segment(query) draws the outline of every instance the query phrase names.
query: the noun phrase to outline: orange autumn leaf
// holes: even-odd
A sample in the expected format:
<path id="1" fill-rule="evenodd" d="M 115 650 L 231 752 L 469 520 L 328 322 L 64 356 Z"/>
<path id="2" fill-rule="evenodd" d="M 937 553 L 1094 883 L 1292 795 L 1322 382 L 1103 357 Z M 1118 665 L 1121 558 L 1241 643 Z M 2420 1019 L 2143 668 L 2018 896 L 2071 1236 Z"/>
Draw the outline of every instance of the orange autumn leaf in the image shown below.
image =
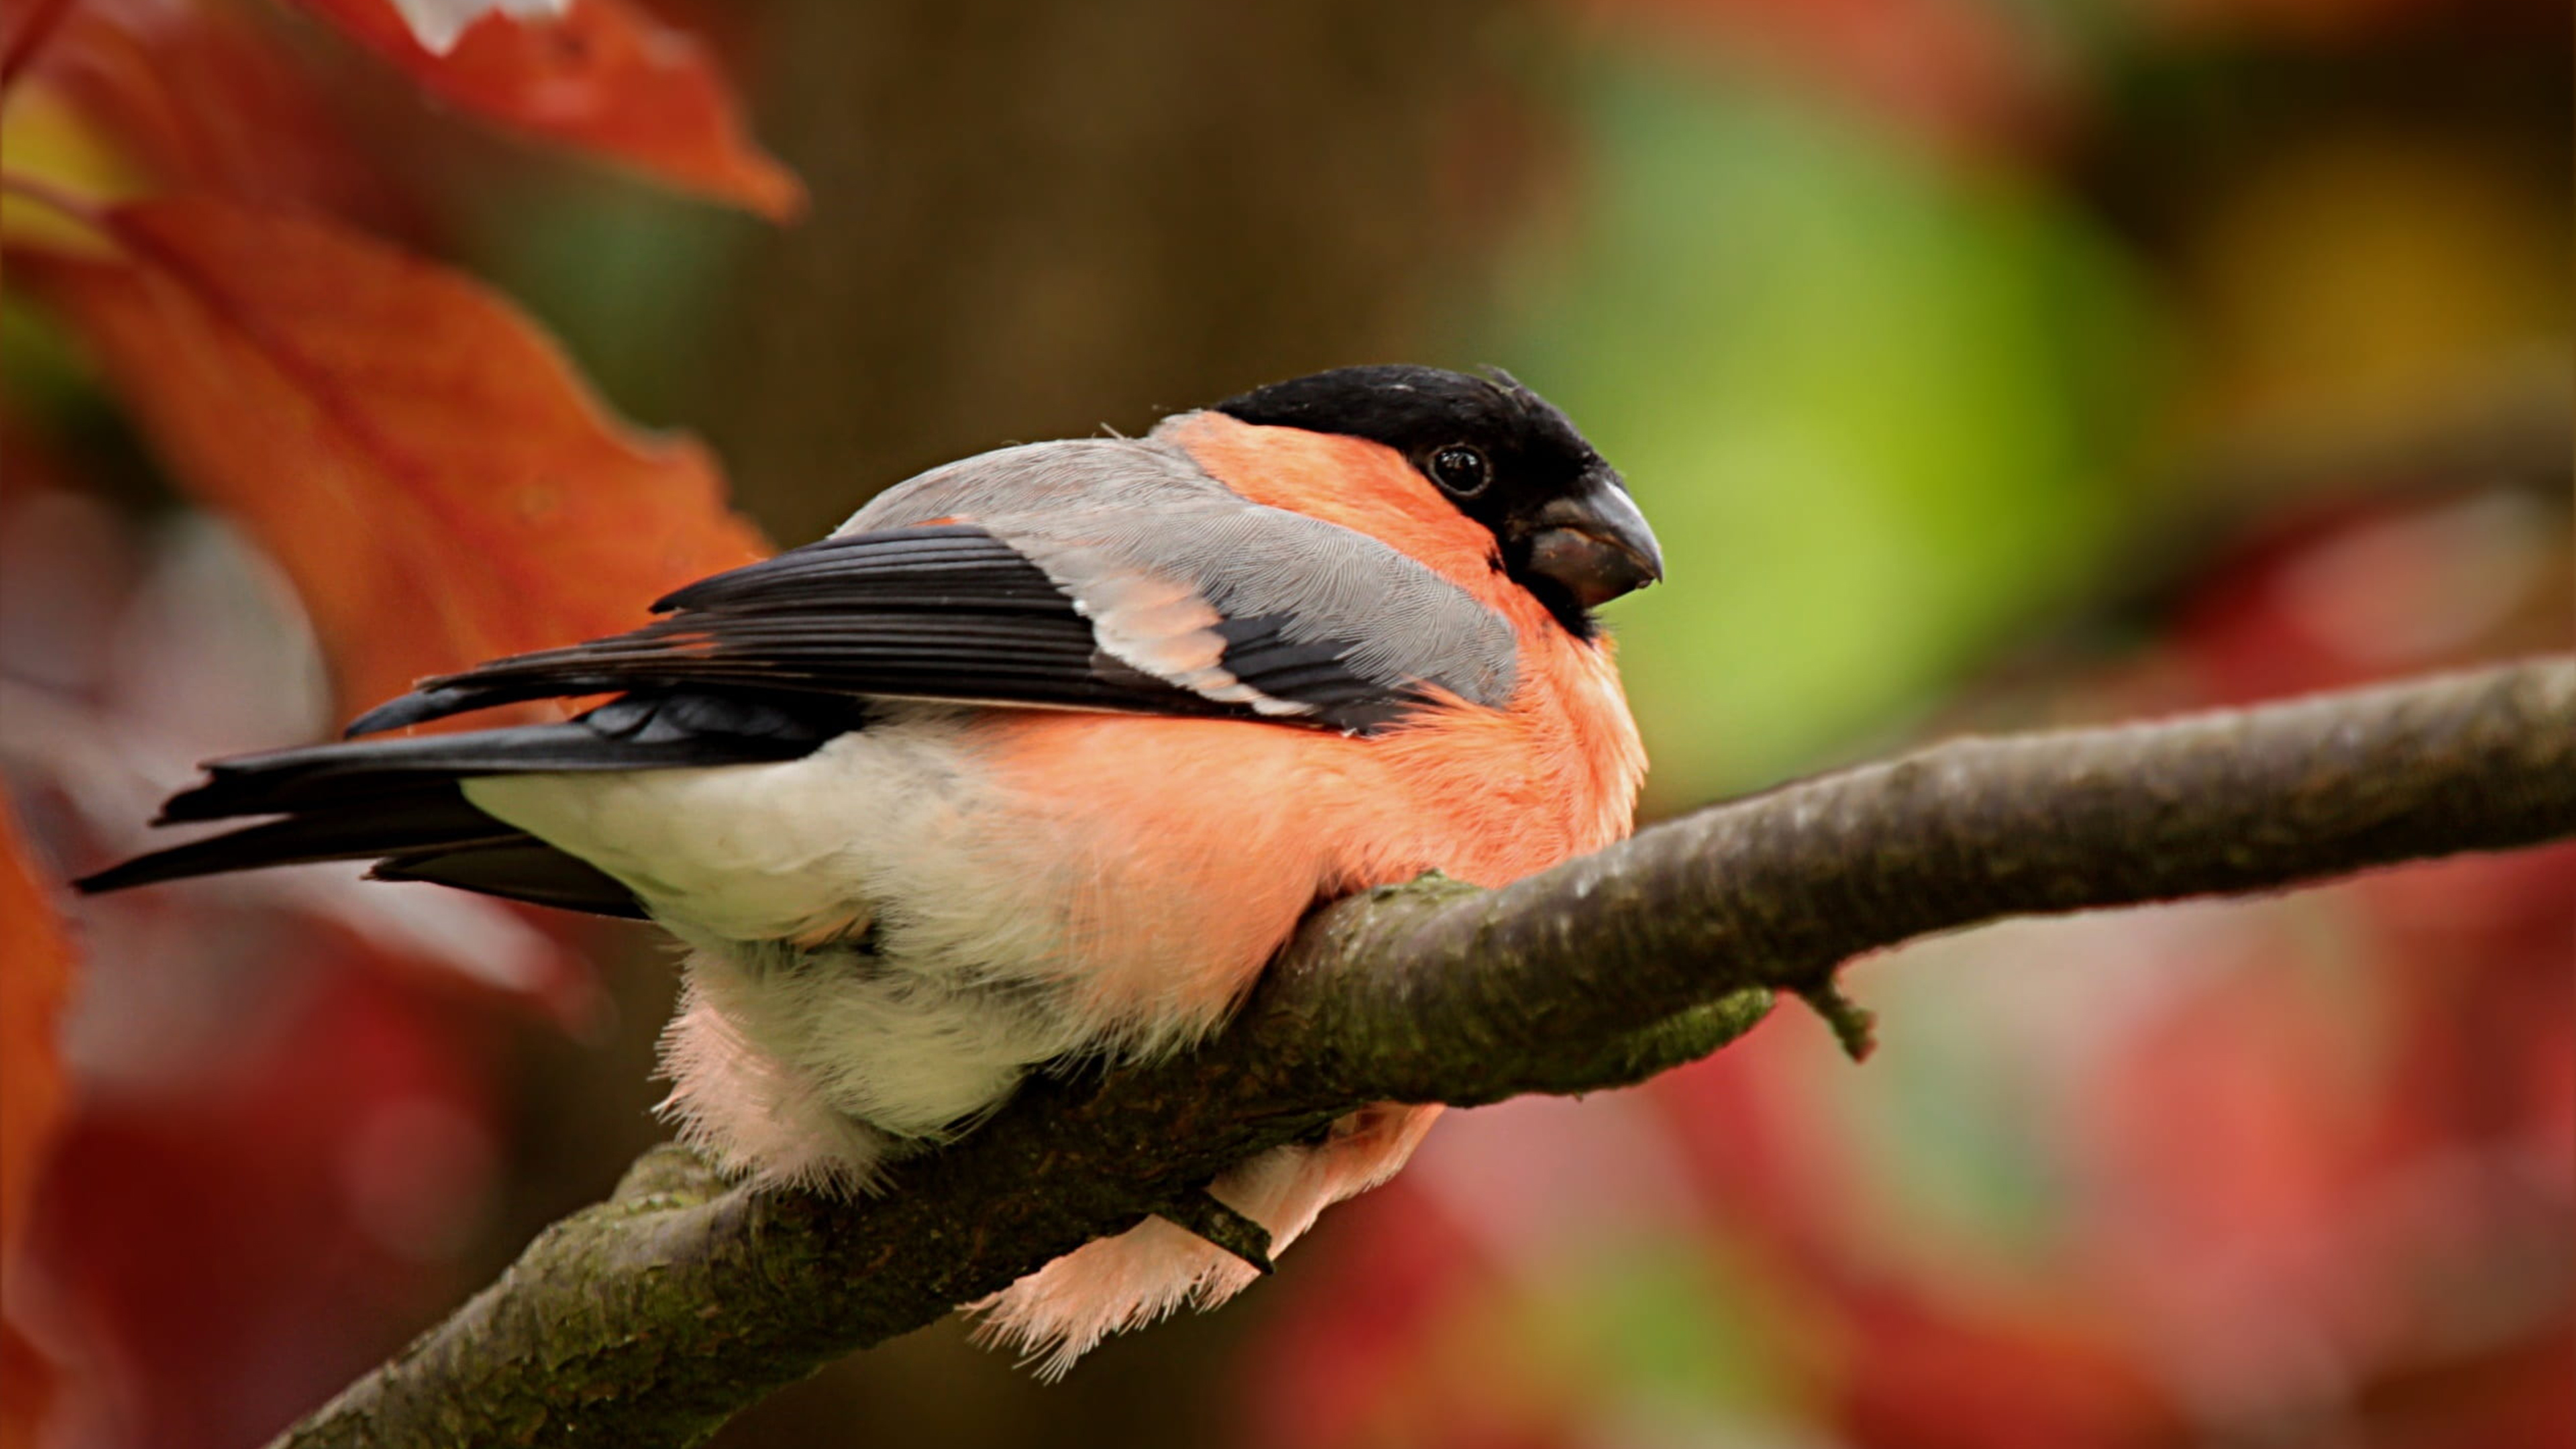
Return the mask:
<path id="1" fill-rule="evenodd" d="M 25 1230 L 37 1177 L 65 1115 L 68 1096 L 59 1041 L 60 1020 L 68 997 L 72 957 L 69 935 L 33 865 L 6 800 L 0 798 L 0 1260 L 14 1253 Z M 0 1322 L 0 1449 L 33 1445 L 51 1395 L 52 1369 L 14 1324 Z"/>
<path id="2" fill-rule="evenodd" d="M 60 1019 L 68 996 L 72 954 L 68 932 L 38 874 L 5 799 L 0 799 L 0 922 L 6 923 L 0 934 L 0 1259 L 14 1251 L 25 1228 L 37 1171 L 62 1118 L 67 1100 L 58 1038 Z"/>
<path id="3" fill-rule="evenodd" d="M 773 220 L 791 218 L 804 207 L 804 190 L 794 175 L 749 139 L 730 90 L 701 45 L 624 0 L 576 0 L 562 19 L 521 22 L 493 12 L 474 21 L 444 56 L 425 48 L 389 0 L 301 0 L 363 46 L 391 61 L 435 97 L 468 113 L 637 168 L 665 183 L 746 207 Z"/>
<path id="4" fill-rule="evenodd" d="M 695 440 L 639 434 L 610 416 L 553 343 L 506 301 L 470 278 L 321 221 L 196 197 L 149 200 L 102 214 L 124 258 L 99 260 L 29 252 L 12 263 L 87 341 L 180 484 L 241 523 L 292 577 L 321 634 L 345 706 L 355 710 L 401 692 L 422 674 L 632 627 L 659 592 L 763 552 L 754 530 L 727 509 L 716 464 Z"/>
<path id="5" fill-rule="evenodd" d="M 319 209 L 378 228 L 414 225 L 389 178 L 364 156 L 305 75 L 239 7 L 150 0 L 86 0 L 66 13 L 32 64 L 33 95 L 11 97 L 12 143 L 30 102 L 55 101 L 77 116 L 91 144 L 105 148 L 118 174 L 59 178 L 93 199 L 165 190 L 211 191 L 243 201 Z M 12 173 L 28 169 L 13 149 Z"/>

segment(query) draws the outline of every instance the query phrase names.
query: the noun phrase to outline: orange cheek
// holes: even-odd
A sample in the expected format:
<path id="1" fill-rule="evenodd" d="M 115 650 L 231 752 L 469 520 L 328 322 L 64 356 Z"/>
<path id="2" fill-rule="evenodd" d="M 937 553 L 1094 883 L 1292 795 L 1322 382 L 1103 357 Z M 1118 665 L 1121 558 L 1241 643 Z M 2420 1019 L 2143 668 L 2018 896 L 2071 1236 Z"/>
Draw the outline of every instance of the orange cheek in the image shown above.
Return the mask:
<path id="1" fill-rule="evenodd" d="M 1288 427 L 1250 425 L 1219 413 L 1201 412 L 1168 421 L 1163 428 L 1210 475 L 1252 502 L 1309 515 L 1375 538 L 1427 566 L 1509 620 L 1526 641 L 1534 630 L 1557 628 L 1541 604 L 1497 568 L 1494 534 L 1464 514 L 1393 449 L 1367 440 Z"/>
<path id="2" fill-rule="evenodd" d="M 1392 448 L 1366 440 L 1287 427 L 1249 425 L 1217 412 L 1192 414 L 1167 424 L 1168 435 L 1183 446 L 1205 471 L 1250 501 L 1318 518 L 1376 538 L 1443 574 L 1482 599 L 1497 578 L 1489 562 L 1495 546 L 1492 533 L 1460 512 Z"/>

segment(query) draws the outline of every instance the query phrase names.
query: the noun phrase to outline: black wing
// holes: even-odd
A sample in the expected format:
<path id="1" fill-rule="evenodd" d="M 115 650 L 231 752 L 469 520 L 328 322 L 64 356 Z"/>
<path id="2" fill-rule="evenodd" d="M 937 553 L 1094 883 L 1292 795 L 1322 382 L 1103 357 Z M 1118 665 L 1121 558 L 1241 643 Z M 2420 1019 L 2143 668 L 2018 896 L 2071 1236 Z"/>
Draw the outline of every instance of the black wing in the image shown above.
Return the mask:
<path id="1" fill-rule="evenodd" d="M 93 892 L 228 871 L 330 859 L 374 859 L 381 878 L 430 881 L 506 897 L 610 915 L 642 915 L 632 893 L 608 875 L 473 808 L 457 782 L 479 776 L 538 771 L 647 769 L 793 759 L 864 723 L 868 699 L 906 698 L 1206 716 L 1263 717 L 1250 705 L 1203 695 L 1120 662 L 1103 651 L 1082 608 L 1027 557 L 980 527 L 932 524 L 832 538 L 689 585 L 654 606 L 669 617 L 622 636 L 505 659 L 436 680 L 359 718 L 348 732 L 369 734 L 482 708 L 536 699 L 611 693 L 620 697 L 568 723 L 313 746 L 213 763 L 207 783 L 172 798 L 162 823 L 279 817 L 131 860 L 76 883 Z M 1344 729 L 1370 729 L 1403 714 L 1419 696 L 1366 677 L 1342 661 L 1347 645 L 1290 639 L 1280 618 L 1220 620 L 1221 665 L 1264 697 L 1308 710 L 1297 721 Z"/>
<path id="2" fill-rule="evenodd" d="M 349 734 L 373 733 L 486 707 L 536 699 L 638 690 L 748 690 L 770 695 L 902 698 L 1223 717 L 1264 717 L 1249 703 L 1209 697 L 1125 664 L 1104 651 L 1078 602 L 1016 548 L 978 526 L 943 523 L 834 537 L 692 584 L 654 605 L 666 617 L 625 635 L 505 659 L 432 681 L 354 721 Z M 1419 694 L 1371 679 L 1343 662 L 1347 644 L 1288 638 L 1284 618 L 1221 620 L 1221 666 L 1261 696 L 1301 706 L 1298 722 L 1358 731 L 1382 726 L 1422 700 Z"/>
<path id="3" fill-rule="evenodd" d="M 510 773 L 649 769 L 793 759 L 863 722 L 855 709 L 804 698 L 781 704 L 753 695 L 633 693 L 565 723 L 498 728 L 461 734 L 316 745 L 214 762 L 206 783 L 171 798 L 156 825 L 279 817 L 135 858 L 74 882 L 83 892 L 96 893 L 202 875 L 327 860 L 372 859 L 381 878 L 429 881 L 526 901 L 614 916 L 641 917 L 641 906 L 621 882 L 472 806 L 458 786 L 461 779 Z"/>

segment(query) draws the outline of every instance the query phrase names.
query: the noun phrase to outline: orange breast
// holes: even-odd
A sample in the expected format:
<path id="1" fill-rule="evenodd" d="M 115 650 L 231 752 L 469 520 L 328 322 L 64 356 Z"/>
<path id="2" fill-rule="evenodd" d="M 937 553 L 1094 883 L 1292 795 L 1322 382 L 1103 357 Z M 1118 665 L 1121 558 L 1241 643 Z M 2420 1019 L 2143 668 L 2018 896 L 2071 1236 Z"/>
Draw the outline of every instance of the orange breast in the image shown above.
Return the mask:
<path id="1" fill-rule="evenodd" d="M 1068 972 L 1105 1018 L 1212 1026 L 1316 901 L 1438 870 L 1484 886 L 1499 886 L 1626 835 L 1645 762 L 1605 641 L 1577 641 L 1493 565 L 1491 534 L 1456 510 L 1391 450 L 1376 444 L 1198 414 L 1167 429 L 1215 476 L 1253 500 L 1294 509 L 1375 536 L 1439 571 L 1510 621 L 1519 639 L 1518 686 L 1507 710 L 1453 704 L 1371 739 L 1266 723 L 1010 711 L 989 715 L 980 735 L 987 760 L 1030 813 L 1011 868 L 1061 879 Z"/>

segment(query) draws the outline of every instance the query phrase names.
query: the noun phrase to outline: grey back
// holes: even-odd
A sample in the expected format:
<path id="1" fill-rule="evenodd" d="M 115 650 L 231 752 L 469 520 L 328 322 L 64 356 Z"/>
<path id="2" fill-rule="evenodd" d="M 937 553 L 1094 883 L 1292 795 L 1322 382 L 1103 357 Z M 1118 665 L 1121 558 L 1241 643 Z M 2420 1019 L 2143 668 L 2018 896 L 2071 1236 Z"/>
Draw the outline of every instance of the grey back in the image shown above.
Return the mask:
<path id="1" fill-rule="evenodd" d="M 1203 602 L 1224 620 L 1267 620 L 1291 642 L 1331 647 L 1344 667 L 1392 689 L 1423 682 L 1489 708 L 1507 706 L 1515 685 L 1515 640 L 1509 622 L 1437 573 L 1376 539 L 1324 521 L 1246 500 L 1208 475 L 1176 444 L 1151 437 L 1082 439 L 1030 444 L 985 453 L 924 473 L 879 495 L 837 531 L 848 534 L 951 518 L 979 525 L 1030 557 L 1094 621 L 1105 649 L 1132 664 L 1220 698 L 1225 684 L 1185 676 L 1130 638 L 1172 614 L 1156 607 L 1178 590 Z"/>

